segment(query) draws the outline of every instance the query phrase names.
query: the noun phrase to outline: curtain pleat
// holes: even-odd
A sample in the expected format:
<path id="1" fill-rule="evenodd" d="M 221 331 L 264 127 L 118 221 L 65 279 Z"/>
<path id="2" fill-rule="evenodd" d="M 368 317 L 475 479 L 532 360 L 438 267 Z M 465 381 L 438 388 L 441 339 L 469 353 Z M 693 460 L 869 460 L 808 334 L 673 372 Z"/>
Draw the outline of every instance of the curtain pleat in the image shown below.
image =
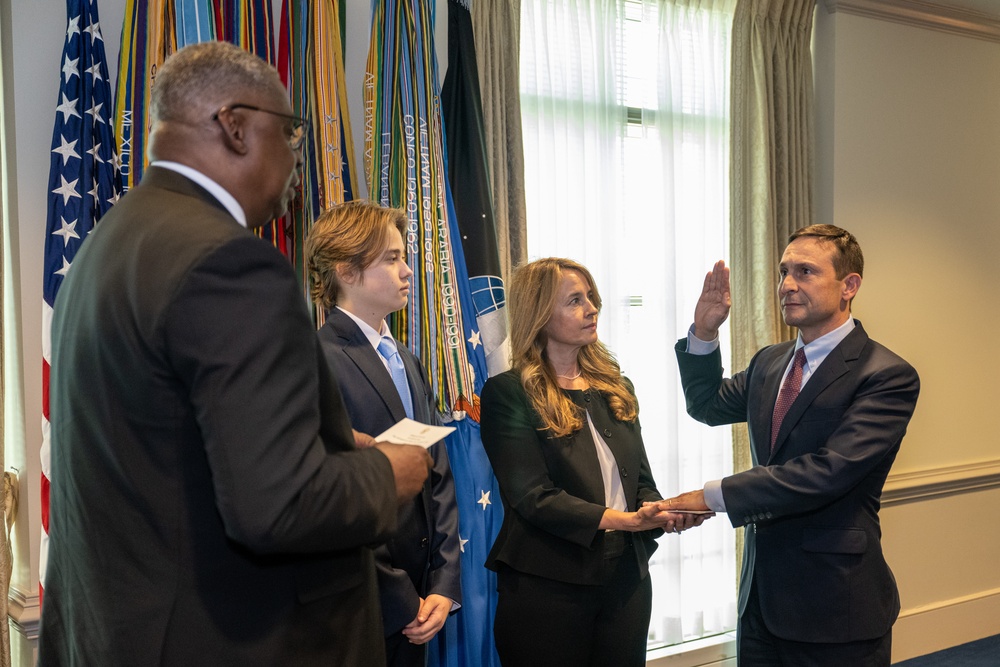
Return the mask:
<path id="1" fill-rule="evenodd" d="M 811 39 L 815 0 L 738 0 L 733 21 L 731 102 L 732 112 L 730 181 L 731 193 L 730 230 L 733 305 L 730 320 L 732 336 L 732 369 L 745 369 L 754 353 L 763 346 L 794 337 L 792 329 L 784 324 L 776 291 L 777 266 L 790 233 L 813 222 L 813 165 L 814 125 Z M 743 471 L 751 466 L 749 440 L 745 424 L 733 426 L 734 471 Z M 742 553 L 742 528 L 737 539 Z"/>
<path id="2" fill-rule="evenodd" d="M 470 4 L 476 46 L 487 150 L 502 277 L 508 280 L 511 268 L 527 260 L 527 243 L 523 143 L 520 104 L 519 75 L 520 18 L 521 0 L 475 0 Z"/>

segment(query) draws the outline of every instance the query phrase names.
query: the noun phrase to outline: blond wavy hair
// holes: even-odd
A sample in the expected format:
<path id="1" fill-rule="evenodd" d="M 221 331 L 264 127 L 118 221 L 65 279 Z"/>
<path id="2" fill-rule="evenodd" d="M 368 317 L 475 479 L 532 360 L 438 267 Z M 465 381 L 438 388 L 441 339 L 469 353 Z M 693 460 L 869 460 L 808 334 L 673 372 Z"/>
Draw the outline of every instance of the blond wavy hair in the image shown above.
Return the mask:
<path id="1" fill-rule="evenodd" d="M 559 386 L 546 354 L 547 335 L 545 328 L 551 318 L 560 281 L 566 271 L 575 271 L 585 278 L 592 291 L 591 300 L 600 311 L 601 299 L 592 275 L 583 265 L 566 258 L 544 258 L 520 266 L 514 270 L 508 286 L 506 307 L 509 316 L 512 368 L 519 373 L 522 385 L 532 405 L 541 418 L 543 428 L 550 430 L 557 437 L 563 437 L 581 429 L 584 423 L 583 413 Z M 638 402 L 623 377 L 615 357 L 599 340 L 580 349 L 578 359 L 581 375 L 596 390 L 604 396 L 617 420 L 627 422 L 636 421 L 638 414 Z"/>

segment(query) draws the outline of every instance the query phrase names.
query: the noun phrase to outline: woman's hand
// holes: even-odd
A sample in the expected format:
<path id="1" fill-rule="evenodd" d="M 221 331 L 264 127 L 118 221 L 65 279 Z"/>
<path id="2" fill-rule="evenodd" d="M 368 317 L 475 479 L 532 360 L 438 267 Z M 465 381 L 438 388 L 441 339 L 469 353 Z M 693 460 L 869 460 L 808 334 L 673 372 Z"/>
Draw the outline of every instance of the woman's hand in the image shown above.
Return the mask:
<path id="1" fill-rule="evenodd" d="M 687 529 L 700 526 L 707 519 L 713 517 L 715 513 L 707 514 L 696 514 L 672 511 L 663 509 L 661 503 L 645 503 L 636 514 L 645 514 L 644 522 L 651 522 L 657 527 L 662 527 L 666 533 L 679 533 Z"/>
<path id="2" fill-rule="evenodd" d="M 673 512 L 661 508 L 661 504 L 656 502 L 645 503 L 637 512 L 623 512 L 611 509 L 606 509 L 598 527 L 607 530 L 622 530 L 632 532 L 637 532 L 661 528 L 667 532 L 679 533 L 690 528 L 700 526 L 707 518 L 711 518 L 715 514 L 693 514 Z"/>

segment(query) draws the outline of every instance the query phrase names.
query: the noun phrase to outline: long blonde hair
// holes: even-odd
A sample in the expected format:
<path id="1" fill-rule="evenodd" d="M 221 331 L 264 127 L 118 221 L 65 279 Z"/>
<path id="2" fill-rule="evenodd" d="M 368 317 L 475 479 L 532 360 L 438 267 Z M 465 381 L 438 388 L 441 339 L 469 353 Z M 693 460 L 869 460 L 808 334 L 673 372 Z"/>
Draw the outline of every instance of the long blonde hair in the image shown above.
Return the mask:
<path id="1" fill-rule="evenodd" d="M 591 301 L 600 310 L 601 300 L 591 273 L 582 265 L 566 258 L 544 258 L 520 266 L 512 273 L 507 294 L 507 307 L 510 323 L 510 337 L 513 369 L 519 372 L 523 388 L 545 427 L 557 437 L 564 437 L 582 428 L 584 421 L 581 410 L 561 389 L 546 354 L 547 335 L 544 329 L 551 318 L 560 281 L 564 271 L 578 271 L 588 282 L 592 291 Z M 580 348 L 578 361 L 582 376 L 605 397 L 615 417 L 621 421 L 634 421 L 638 414 L 638 402 L 621 375 L 620 368 L 613 355 L 599 340 Z"/>

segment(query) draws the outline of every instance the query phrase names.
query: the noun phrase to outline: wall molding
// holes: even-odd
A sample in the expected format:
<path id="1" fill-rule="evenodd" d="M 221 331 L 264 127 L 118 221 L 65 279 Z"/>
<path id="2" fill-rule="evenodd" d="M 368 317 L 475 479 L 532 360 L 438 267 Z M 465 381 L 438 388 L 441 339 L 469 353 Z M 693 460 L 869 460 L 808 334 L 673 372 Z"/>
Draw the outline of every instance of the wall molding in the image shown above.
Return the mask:
<path id="1" fill-rule="evenodd" d="M 995 588 L 902 611 L 893 629 L 893 662 L 905 660 L 987 637 L 996 634 L 996 619 L 1000 613 L 1000 588 Z"/>
<path id="2" fill-rule="evenodd" d="M 939 497 L 1000 487 L 1000 459 L 889 475 L 882 492 L 882 506 L 884 507 Z"/>
<path id="3" fill-rule="evenodd" d="M 829 13 L 840 12 L 924 28 L 961 36 L 996 42 L 1000 42 L 1000 16 L 987 14 L 965 9 L 947 6 L 924 0 L 821 0 Z"/>
<path id="4" fill-rule="evenodd" d="M 15 587 L 11 587 L 8 596 L 8 615 L 12 628 L 27 639 L 33 642 L 37 641 L 39 633 L 40 617 L 40 603 L 38 594 L 28 595 Z"/>

